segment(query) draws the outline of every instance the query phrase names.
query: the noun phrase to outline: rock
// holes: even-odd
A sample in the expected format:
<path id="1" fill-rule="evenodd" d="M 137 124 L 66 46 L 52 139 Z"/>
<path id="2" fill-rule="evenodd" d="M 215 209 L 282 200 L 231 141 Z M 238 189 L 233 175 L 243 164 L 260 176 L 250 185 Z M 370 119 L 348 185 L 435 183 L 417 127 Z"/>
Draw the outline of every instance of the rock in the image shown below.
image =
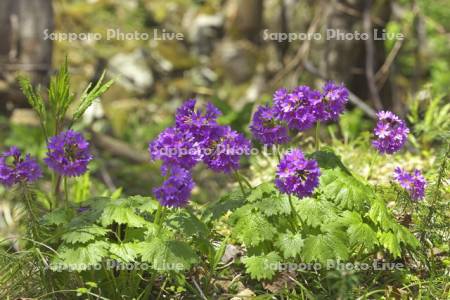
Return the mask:
<path id="1" fill-rule="evenodd" d="M 224 265 L 225 264 L 229 262 L 237 257 L 242 254 L 242 250 L 238 247 L 230 244 L 228 246 L 227 244 L 223 257 L 222 256 L 221 261 Z"/>
<path id="2" fill-rule="evenodd" d="M 187 28 L 189 28 L 189 38 L 193 45 L 194 50 L 200 55 L 209 55 L 213 51 L 215 42 L 223 35 L 224 17 L 222 14 L 216 14 L 214 15 L 199 15 L 195 17 L 193 21 L 187 20 Z"/>
<path id="3" fill-rule="evenodd" d="M 239 84 L 251 79 L 255 71 L 257 62 L 257 57 L 254 46 L 249 42 L 244 40 L 240 41 L 225 40 L 217 46 L 217 51 L 218 61 L 226 76 L 235 84 Z"/>
<path id="4" fill-rule="evenodd" d="M 147 93 L 151 88 L 153 86 L 154 80 L 152 71 L 148 65 L 143 49 L 137 49 L 131 53 L 120 53 L 116 55 L 110 60 L 109 67 L 111 76 L 116 79 L 116 83 L 131 91 L 143 94 Z"/>

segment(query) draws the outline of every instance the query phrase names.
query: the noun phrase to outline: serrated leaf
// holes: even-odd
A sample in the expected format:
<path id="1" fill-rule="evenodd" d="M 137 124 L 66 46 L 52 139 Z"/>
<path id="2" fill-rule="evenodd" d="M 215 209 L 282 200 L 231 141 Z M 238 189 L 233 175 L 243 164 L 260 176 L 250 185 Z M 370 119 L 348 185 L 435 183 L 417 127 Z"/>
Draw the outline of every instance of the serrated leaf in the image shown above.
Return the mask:
<path id="1" fill-rule="evenodd" d="M 220 200 L 208 206 L 204 213 L 204 219 L 211 220 L 217 220 L 228 212 L 237 209 L 243 205 L 245 199 L 240 190 L 236 190 L 227 194 L 220 198 Z"/>
<path id="2" fill-rule="evenodd" d="M 324 150 L 314 152 L 309 156 L 314 159 L 318 162 L 318 163 L 321 170 L 336 169 L 342 170 L 343 171 L 349 175 L 352 175 L 342 162 L 339 156 L 338 156 L 334 153 L 332 149 L 322 149 Z"/>
<path id="3" fill-rule="evenodd" d="M 134 243 L 130 242 L 132 243 L 111 244 L 109 249 L 111 256 L 111 258 L 118 260 L 122 262 L 127 263 L 135 261 L 136 258 L 138 254 L 139 247 L 137 243 Z"/>
<path id="4" fill-rule="evenodd" d="M 272 183 L 262 183 L 251 191 L 250 195 L 246 199 L 250 202 L 255 202 L 262 199 L 266 198 L 269 195 L 276 192 L 277 190 L 274 184 Z"/>
<path id="5" fill-rule="evenodd" d="M 237 221 L 233 229 L 233 235 L 241 242 L 248 246 L 255 246 L 259 245 L 262 241 L 270 240 L 275 236 L 276 230 L 271 224 L 261 213 L 257 212 L 252 213 L 250 209 L 246 214 L 242 215 Z"/>
<path id="6" fill-rule="evenodd" d="M 43 217 L 43 220 L 44 224 L 49 225 L 61 225 L 66 224 L 70 221 L 73 216 L 73 212 L 67 209 L 61 208 L 48 213 Z"/>
<path id="7" fill-rule="evenodd" d="M 96 84 L 93 88 L 91 82 L 83 92 L 80 98 L 80 103 L 77 109 L 73 115 L 73 120 L 74 122 L 78 120 L 92 104 L 95 100 L 108 90 L 113 83 L 113 79 L 103 84 L 102 82 L 105 76 L 105 72 L 103 72 Z"/>
<path id="8" fill-rule="evenodd" d="M 324 196 L 337 204 L 339 207 L 352 210 L 361 210 L 364 206 L 368 206 L 373 196 L 373 192 L 370 187 L 366 186 L 354 177 L 340 170 L 324 170 L 320 178 L 320 188 Z"/>
<path id="9" fill-rule="evenodd" d="M 79 246 L 75 248 L 70 248 L 63 245 L 58 251 L 59 254 L 57 259 L 52 263 L 52 269 L 58 270 L 58 267 L 62 267 L 78 271 L 85 270 L 89 267 L 94 265 L 102 261 L 108 254 L 108 250 L 109 246 L 107 242 L 103 241 L 97 241 L 84 246 Z"/>
<path id="10" fill-rule="evenodd" d="M 377 198 L 371 203 L 371 206 L 368 213 L 371 220 L 385 230 L 388 230 L 391 226 L 392 222 L 396 222 L 392 219 L 392 217 L 386 206 L 386 204 L 381 199 Z"/>
<path id="11" fill-rule="evenodd" d="M 165 240 L 157 237 L 147 242 L 143 242 L 139 244 L 139 253 L 142 257 L 142 261 L 147 262 L 152 264 L 152 268 L 159 271 L 177 271 L 186 270 L 198 260 L 196 254 L 189 246 L 189 245 L 183 242 L 174 240 Z"/>
<path id="12" fill-rule="evenodd" d="M 303 198 L 305 199 L 298 200 L 293 203 L 301 220 L 307 224 L 313 227 L 317 227 L 323 224 L 331 221 L 337 219 L 337 214 L 336 209 L 333 204 L 327 201 L 310 198 Z"/>
<path id="13" fill-rule="evenodd" d="M 386 249 L 395 257 L 400 257 L 401 255 L 401 250 L 399 242 L 396 236 L 391 232 L 378 232 L 378 237 L 380 242 L 384 247 Z"/>
<path id="14" fill-rule="evenodd" d="M 350 245 L 363 245 L 369 251 L 373 249 L 375 245 L 379 244 L 376 233 L 369 224 L 364 223 L 362 217 L 357 212 L 353 211 L 344 211 L 341 218 L 341 219 L 337 222 L 347 227 L 346 233 L 348 234 Z"/>
<path id="15" fill-rule="evenodd" d="M 246 267 L 247 274 L 248 272 L 251 278 L 256 280 L 267 279 L 271 279 L 277 271 L 279 265 L 281 260 L 280 256 L 274 251 L 264 255 L 256 256 L 252 256 L 243 258 L 243 262 Z"/>
<path id="16" fill-rule="evenodd" d="M 47 115 L 45 104 L 45 103 L 39 92 L 40 92 L 39 89 L 35 91 L 29 79 L 25 77 L 21 76 L 18 77 L 19 84 L 23 93 L 26 97 L 31 107 L 35 110 L 42 122 L 45 122 Z"/>
<path id="17" fill-rule="evenodd" d="M 301 234 L 299 233 L 295 233 L 295 234 L 290 231 L 287 232 L 279 235 L 278 239 L 276 240 L 275 245 L 277 247 L 282 251 L 284 258 L 288 258 L 295 257 L 301 253 L 302 248 L 304 244 L 304 241 Z"/>
<path id="18" fill-rule="evenodd" d="M 105 208 L 100 218 L 100 223 L 101 221 L 102 226 L 106 226 L 110 225 L 115 222 L 119 224 L 126 224 L 132 227 L 143 227 L 148 223 L 144 218 L 137 214 L 135 212 L 133 208 L 127 206 L 121 201 L 115 201 Z"/>
<path id="19" fill-rule="evenodd" d="M 66 233 L 61 236 L 62 240 L 68 243 L 73 243 L 71 244 L 80 243 L 85 243 L 107 234 L 109 230 L 105 228 L 96 225 L 92 225 L 90 226 L 83 227 L 81 228 L 71 229 L 71 231 Z"/>
<path id="20" fill-rule="evenodd" d="M 207 236 L 209 233 L 209 231 L 205 224 L 204 224 L 195 216 L 185 211 L 177 213 L 170 217 L 167 221 L 168 225 L 176 231 L 182 231 L 187 237 L 195 235 L 202 236 Z"/>
<path id="21" fill-rule="evenodd" d="M 260 210 L 260 212 L 267 216 L 279 215 L 282 214 L 287 215 L 291 213 L 291 210 L 289 202 L 288 197 L 284 195 L 274 194 L 255 203 L 253 206 Z"/>
<path id="22" fill-rule="evenodd" d="M 392 229 L 396 236 L 398 240 L 399 241 L 414 248 L 415 248 L 421 245 L 420 244 L 418 240 L 408 229 L 401 225 L 396 223 L 392 228 Z"/>
<path id="23" fill-rule="evenodd" d="M 328 260 L 333 260 L 338 259 L 347 260 L 349 253 L 346 243 L 345 237 L 345 233 L 340 233 L 336 231 L 335 232 L 308 236 L 304 241 L 302 255 L 305 262 L 311 262 L 316 261 L 324 263 Z"/>

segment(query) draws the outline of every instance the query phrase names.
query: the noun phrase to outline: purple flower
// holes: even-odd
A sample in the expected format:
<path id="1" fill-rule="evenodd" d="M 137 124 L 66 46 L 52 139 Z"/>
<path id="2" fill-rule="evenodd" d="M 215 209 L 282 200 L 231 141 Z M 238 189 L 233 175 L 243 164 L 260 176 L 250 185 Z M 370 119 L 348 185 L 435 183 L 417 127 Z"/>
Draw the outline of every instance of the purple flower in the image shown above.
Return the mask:
<path id="1" fill-rule="evenodd" d="M 409 173 L 397 166 L 394 173 L 394 177 L 397 181 L 403 188 L 407 190 L 410 196 L 414 200 L 423 200 L 425 193 L 426 181 L 424 177 L 419 170 L 415 169 L 413 173 Z"/>
<path id="2" fill-rule="evenodd" d="M 32 159 L 28 153 L 24 158 L 21 152 L 17 147 L 13 146 L 7 151 L 3 153 L 0 157 L 0 182 L 4 185 L 9 187 L 17 183 L 24 182 L 30 183 L 35 181 L 42 176 L 42 172 L 36 160 Z"/>
<path id="3" fill-rule="evenodd" d="M 189 171 L 179 167 L 175 167 L 171 169 L 171 174 L 169 178 L 163 183 L 161 187 L 156 188 L 155 187 L 153 191 L 155 196 L 161 205 L 168 207 L 182 207 L 186 205 L 190 197 L 193 188 L 195 184 Z"/>
<path id="4" fill-rule="evenodd" d="M 316 120 L 313 110 L 313 104 L 314 100 L 321 96 L 318 92 L 311 89 L 307 86 L 299 86 L 289 93 L 284 89 L 277 90 L 274 95 L 274 106 L 280 119 L 286 122 L 289 128 L 299 130 L 301 131 L 309 129 L 313 125 Z"/>
<path id="5" fill-rule="evenodd" d="M 317 119 L 321 121 L 336 121 L 344 110 L 345 106 L 348 101 L 349 94 L 347 89 L 342 85 L 337 85 L 332 82 L 327 82 L 323 88 L 323 91 L 320 97 L 313 99 L 314 113 Z"/>
<path id="6" fill-rule="evenodd" d="M 254 137 L 262 143 L 266 145 L 281 144 L 285 143 L 289 141 L 288 130 L 280 121 L 276 119 L 276 113 L 274 109 L 268 106 L 259 106 L 253 117 L 253 120 L 250 129 Z"/>
<path id="7" fill-rule="evenodd" d="M 196 142 L 201 143 L 205 141 L 214 127 L 218 126 L 217 122 L 217 118 L 221 113 L 212 103 L 208 103 L 206 107 L 205 113 L 203 113 L 201 109 L 195 110 L 196 101 L 195 99 L 191 99 L 187 101 L 178 109 L 175 117 L 176 121 L 176 128 L 183 132 L 189 131 L 194 138 Z"/>
<path id="8" fill-rule="evenodd" d="M 319 183 L 320 170 L 317 161 L 313 160 L 307 160 L 301 150 L 295 149 L 286 154 L 280 161 L 276 175 L 275 184 L 281 192 L 288 194 L 294 194 L 300 198 L 310 196 Z"/>
<path id="9" fill-rule="evenodd" d="M 228 126 L 221 126 L 215 128 L 210 137 L 208 148 L 204 149 L 204 155 L 203 162 L 210 168 L 215 171 L 228 173 L 230 171 L 239 169 L 241 155 L 247 155 L 250 153 L 251 143 L 241 134 L 233 130 Z"/>
<path id="10" fill-rule="evenodd" d="M 186 169 L 192 169 L 201 159 L 201 151 L 198 143 L 190 132 L 186 130 L 183 131 L 173 127 L 169 127 L 159 134 L 159 136 L 149 144 L 149 150 L 152 160 L 163 160 L 163 171 L 172 166 L 179 166 Z"/>
<path id="11" fill-rule="evenodd" d="M 68 131 L 63 132 L 58 135 L 51 138 L 48 144 L 47 158 L 44 159 L 45 163 L 52 169 L 63 176 L 79 176 L 83 174 L 87 171 L 87 165 L 93 158 L 89 150 L 89 143 L 84 138 L 82 134 L 69 129 Z"/>
<path id="12" fill-rule="evenodd" d="M 406 142 L 409 131 L 404 122 L 397 116 L 391 112 L 387 111 L 382 111 L 377 114 L 378 120 L 376 127 L 374 129 L 375 140 L 372 143 L 375 148 L 381 153 L 386 153 L 391 154 L 400 150 Z"/>

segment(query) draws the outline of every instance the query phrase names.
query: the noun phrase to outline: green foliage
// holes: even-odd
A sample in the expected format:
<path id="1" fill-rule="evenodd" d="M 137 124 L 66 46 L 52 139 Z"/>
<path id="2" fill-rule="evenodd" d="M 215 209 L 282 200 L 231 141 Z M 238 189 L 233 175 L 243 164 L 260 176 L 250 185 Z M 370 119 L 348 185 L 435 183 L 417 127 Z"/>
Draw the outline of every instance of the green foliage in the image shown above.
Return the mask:
<path id="1" fill-rule="evenodd" d="M 187 243 L 175 240 L 169 240 L 159 237 L 155 237 L 146 242 L 139 243 L 139 253 L 142 257 L 142 261 L 151 263 L 153 269 L 160 271 L 179 271 L 189 269 L 191 265 L 192 265 L 198 261 L 197 257 L 194 252 Z"/>
<path id="2" fill-rule="evenodd" d="M 101 262 L 107 255 L 108 253 L 109 244 L 104 241 L 97 241 L 84 245 L 78 245 L 75 247 L 61 246 L 58 250 L 58 256 L 52 263 L 52 268 L 57 271 L 64 270 L 64 269 L 76 271 L 80 271 L 85 270 L 94 265 Z"/>
<path id="3" fill-rule="evenodd" d="M 259 280 L 264 279 L 271 279 L 275 275 L 276 271 L 276 266 L 280 263 L 281 259 L 276 252 L 271 252 L 266 255 L 256 256 L 252 256 L 244 258 L 243 261 L 246 267 L 248 273 L 250 274 L 251 278 Z"/>
<path id="4" fill-rule="evenodd" d="M 55 76 L 51 77 L 48 93 L 48 105 L 46 105 L 44 98 L 41 94 L 39 89 L 35 90 L 32 86 L 29 79 L 23 76 L 18 77 L 19 83 L 23 92 L 32 108 L 35 110 L 39 117 L 45 135 L 48 138 L 49 133 L 58 133 L 63 130 L 64 120 L 69 109 L 76 99 L 75 95 L 71 90 L 71 79 L 69 71 L 67 56 L 64 62 Z M 69 128 L 75 122 L 79 120 L 86 111 L 92 104 L 94 100 L 98 98 L 108 90 L 114 82 L 111 80 L 102 84 L 106 73 L 102 73 L 101 77 L 93 88 L 90 82 L 87 87 L 80 96 L 79 104 L 73 115 Z"/>
<path id="5" fill-rule="evenodd" d="M 347 238 L 344 232 L 338 231 L 334 231 L 316 235 L 310 235 L 305 239 L 302 254 L 303 259 L 307 262 L 311 262 L 316 261 L 324 263 L 328 260 L 340 259 L 344 260 L 348 259 L 349 255 L 349 250 L 347 246 Z"/>
<path id="6" fill-rule="evenodd" d="M 275 273 L 263 267 L 267 261 L 281 261 L 297 258 L 304 262 L 316 262 L 325 263 L 329 260 L 339 260 L 358 259 L 359 255 L 353 249 L 369 254 L 384 249 L 394 257 L 401 256 L 402 246 L 414 248 L 418 245 L 416 238 L 404 227 L 397 223 L 391 211 L 367 182 L 354 176 L 344 165 L 338 156 L 329 148 L 309 155 L 317 160 L 321 168 L 320 183 L 316 193 L 311 197 L 300 199 L 292 196 L 294 212 L 293 214 L 288 197 L 279 193 L 272 183 L 264 183 L 253 189 L 246 199 L 246 203 L 234 211 L 230 218 L 232 229 L 232 236 L 245 246 L 252 255 L 243 261 L 247 271 L 253 279 L 271 278 Z"/>
<path id="7" fill-rule="evenodd" d="M 75 229 L 63 234 L 61 238 L 64 242 L 73 244 L 80 243 L 85 243 L 92 240 L 96 239 L 97 237 L 101 237 L 106 235 L 108 233 L 108 229 L 95 225 L 92 226 Z"/>
<path id="8" fill-rule="evenodd" d="M 18 77 L 19 84 L 23 93 L 27 99 L 31 107 L 35 110 L 39 117 L 41 121 L 41 122 L 45 122 L 47 119 L 47 113 L 44 100 L 43 99 L 40 94 L 40 90 L 39 89 L 35 90 L 32 85 L 29 79 L 25 77 L 21 76 Z"/>
<path id="9" fill-rule="evenodd" d="M 89 107 L 91 106 L 95 99 L 96 99 L 106 92 L 110 88 L 113 83 L 113 79 L 103 84 L 102 83 L 105 76 L 105 72 L 103 72 L 98 81 L 94 87 L 92 87 L 92 83 L 89 83 L 86 89 L 85 89 L 80 97 L 80 103 L 77 109 L 73 115 L 73 122 L 78 121 Z"/>
<path id="10" fill-rule="evenodd" d="M 285 259 L 286 258 L 292 258 L 296 257 L 300 254 L 304 244 L 304 240 L 302 237 L 301 233 L 294 233 L 290 231 L 285 232 L 287 233 L 283 233 L 279 235 L 277 241 L 276 239 L 275 245 L 282 253 Z"/>
<path id="11" fill-rule="evenodd" d="M 271 240 L 275 235 L 276 230 L 271 224 L 271 223 L 262 213 L 254 211 L 249 207 L 244 206 L 237 211 L 234 216 L 237 220 L 235 225 L 233 228 L 233 235 L 242 243 L 248 246 L 258 246 L 261 242 Z"/>

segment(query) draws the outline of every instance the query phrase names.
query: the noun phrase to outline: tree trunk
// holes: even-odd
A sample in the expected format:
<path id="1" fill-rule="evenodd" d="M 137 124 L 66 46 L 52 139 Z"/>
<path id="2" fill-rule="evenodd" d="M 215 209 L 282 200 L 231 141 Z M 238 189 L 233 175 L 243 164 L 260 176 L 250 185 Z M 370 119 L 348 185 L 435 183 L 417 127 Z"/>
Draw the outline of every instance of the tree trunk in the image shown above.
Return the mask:
<path id="1" fill-rule="evenodd" d="M 20 91 L 16 82 L 16 77 L 18 73 L 26 73 L 31 77 L 33 84 L 48 85 L 51 66 L 52 48 L 52 40 L 44 40 L 44 32 L 47 28 L 49 33 L 53 32 L 53 13 L 51 0 L 0 0 L 0 35 L 2 38 L 2 43 L 0 43 L 0 110 L 5 112 L 13 107 L 21 107 L 26 106 L 26 102 Z"/>
<path id="2" fill-rule="evenodd" d="M 350 32 L 369 33 L 370 37 L 368 41 L 362 39 L 358 40 L 340 40 L 332 39 L 327 41 L 326 66 L 327 77 L 343 82 L 359 97 L 371 101 L 373 107 L 379 109 L 392 107 L 390 84 L 386 83 L 380 90 L 373 90 L 373 84 L 371 88 L 371 73 L 376 73 L 382 65 L 386 58 L 386 53 L 383 40 L 373 40 L 374 28 L 379 32 L 383 30 L 386 23 L 390 17 L 390 0 L 384 0 L 370 1 L 366 0 L 339 0 L 334 3 L 335 7 L 334 12 L 330 18 L 328 27 L 346 33 Z M 368 27 L 364 28 L 364 12 L 369 9 L 370 17 Z"/>

